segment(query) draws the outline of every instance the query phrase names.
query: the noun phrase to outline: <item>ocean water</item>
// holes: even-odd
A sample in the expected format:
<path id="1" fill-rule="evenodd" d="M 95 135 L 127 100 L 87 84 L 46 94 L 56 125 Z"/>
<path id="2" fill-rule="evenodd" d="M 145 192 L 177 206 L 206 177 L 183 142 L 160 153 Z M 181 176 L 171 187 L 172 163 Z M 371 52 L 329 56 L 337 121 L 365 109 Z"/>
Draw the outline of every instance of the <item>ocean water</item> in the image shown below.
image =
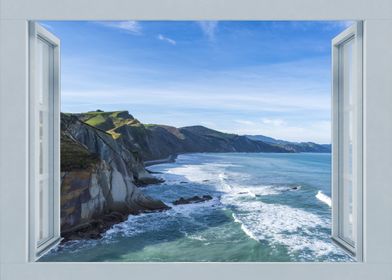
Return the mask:
<path id="1" fill-rule="evenodd" d="M 331 208 L 330 189 L 331 155 L 327 154 L 302 153 L 296 154 L 250 153 L 207 153 L 180 155 L 175 162 L 156 165 L 147 168 L 165 180 L 165 184 L 151 185 L 143 189 L 146 194 L 162 200 L 174 208 L 164 212 L 129 216 L 128 220 L 111 228 L 101 240 L 72 241 L 61 245 L 43 257 L 41 261 L 101 261 L 138 262 L 150 261 L 157 262 L 252 262 L 353 261 L 348 255 L 331 242 Z M 214 197 L 210 201 L 194 204 L 173 206 L 172 202 L 181 197 L 187 198 L 196 195 L 208 195 Z"/>

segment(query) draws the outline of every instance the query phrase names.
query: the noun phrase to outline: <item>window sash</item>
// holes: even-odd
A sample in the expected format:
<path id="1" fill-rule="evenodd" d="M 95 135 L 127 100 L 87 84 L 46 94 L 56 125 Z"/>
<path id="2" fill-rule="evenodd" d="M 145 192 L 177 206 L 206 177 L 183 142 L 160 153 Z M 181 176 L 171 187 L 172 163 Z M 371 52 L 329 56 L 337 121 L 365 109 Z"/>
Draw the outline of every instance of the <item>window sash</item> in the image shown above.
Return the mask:
<path id="1" fill-rule="evenodd" d="M 351 254 L 359 261 L 363 261 L 363 178 L 363 158 L 363 139 L 362 128 L 363 124 L 362 87 L 362 22 L 357 22 L 333 39 L 332 46 L 332 69 L 333 73 L 332 120 L 332 196 L 333 200 L 332 215 L 332 239 Z M 352 52 L 346 51 L 349 46 Z"/>
<path id="2" fill-rule="evenodd" d="M 30 127 L 29 131 L 30 161 L 30 183 L 29 188 L 30 194 L 29 205 L 29 252 L 30 260 L 34 261 L 60 241 L 60 124 L 60 106 L 59 40 L 53 35 L 37 23 L 31 22 L 29 26 L 29 45 L 30 67 L 29 103 Z"/>

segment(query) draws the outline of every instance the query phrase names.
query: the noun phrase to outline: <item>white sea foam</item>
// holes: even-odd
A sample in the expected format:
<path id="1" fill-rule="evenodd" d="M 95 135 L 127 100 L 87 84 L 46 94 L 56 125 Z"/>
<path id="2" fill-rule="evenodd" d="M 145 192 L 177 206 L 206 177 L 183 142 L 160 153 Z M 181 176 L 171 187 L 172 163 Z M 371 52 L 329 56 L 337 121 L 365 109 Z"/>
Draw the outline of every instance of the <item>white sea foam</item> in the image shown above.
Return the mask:
<path id="1" fill-rule="evenodd" d="M 202 235 L 187 235 L 187 237 L 194 240 L 203 241 L 207 241 L 207 240 L 206 238 L 201 236 Z"/>
<path id="2" fill-rule="evenodd" d="M 233 187 L 237 194 L 246 194 L 253 197 L 272 195 L 278 195 L 284 192 L 293 190 L 292 187 L 286 186 L 280 186 L 264 185 L 256 186 L 236 185 L 234 183 Z M 300 189 L 300 186 L 296 186 L 297 190 Z"/>
<path id="3" fill-rule="evenodd" d="M 318 257 L 332 253 L 338 253 L 338 249 L 330 242 L 328 234 L 321 232 L 321 228 L 329 227 L 330 223 L 328 219 L 324 219 L 319 216 L 303 210 L 290 207 L 285 205 L 269 204 L 258 201 L 250 201 L 244 202 L 240 201 L 234 196 L 227 196 L 224 200 L 225 202 L 236 206 L 236 214 L 232 214 L 235 222 L 240 224 L 242 231 L 252 239 L 259 241 L 264 240 L 273 244 L 279 244 L 287 246 L 290 253 L 295 253 L 300 255 L 311 251 L 311 255 Z"/>
<path id="4" fill-rule="evenodd" d="M 217 175 L 212 172 L 205 172 L 203 165 L 183 165 L 185 166 L 171 168 L 167 170 L 167 173 L 172 174 L 183 176 L 185 180 L 192 182 L 199 182 L 197 183 L 205 182 L 211 180 L 216 180 L 216 176 Z"/>
<path id="5" fill-rule="evenodd" d="M 276 195 L 286 191 L 292 190 L 292 188 L 287 186 L 277 186 L 267 185 L 251 186 L 237 183 L 233 182 L 228 183 L 228 175 L 224 172 L 218 174 L 220 185 L 223 187 L 219 190 L 236 195 L 245 195 L 253 197 L 269 195 Z M 235 177 L 232 173 L 230 177 Z M 297 185 L 297 189 L 301 188 Z"/>
<path id="6" fill-rule="evenodd" d="M 155 213 L 146 213 L 138 215 L 130 215 L 126 221 L 115 225 L 104 234 L 104 238 L 109 239 L 115 238 L 118 235 L 130 237 L 147 232 L 158 231 L 166 227 L 171 223 L 176 222 L 182 218 L 201 228 L 208 228 L 205 224 L 195 219 L 195 213 L 201 213 L 204 211 L 210 211 L 211 208 L 220 204 L 219 198 L 213 198 L 213 199 L 202 203 L 198 203 L 183 205 L 177 205 L 177 206 L 170 204 L 172 209 L 163 212 Z"/>
<path id="7" fill-rule="evenodd" d="M 209 185 L 216 189 L 218 191 L 222 191 L 224 192 L 231 191 L 232 187 L 228 182 L 229 180 L 228 175 L 226 171 L 228 167 L 234 167 L 237 165 L 226 163 L 204 163 L 202 164 L 188 164 L 167 169 L 166 171 L 167 177 L 164 177 L 165 180 L 169 179 L 180 181 L 178 180 L 184 181 L 202 184 Z M 230 172 L 230 176 L 238 178 L 246 176 L 246 174 L 233 172 Z"/>
<path id="8" fill-rule="evenodd" d="M 259 241 L 259 239 L 255 236 L 251 230 L 247 228 L 247 226 L 243 223 L 242 223 L 240 219 L 238 219 L 236 215 L 233 212 L 232 216 L 235 222 L 240 224 L 242 231 L 252 239 L 257 240 L 255 241 Z"/>
<path id="9" fill-rule="evenodd" d="M 342 252 L 335 247 L 329 240 L 330 219 L 328 215 L 324 217 L 303 209 L 278 204 L 280 200 L 284 203 L 291 197 L 285 195 L 286 192 L 300 190 L 301 186 L 297 185 L 295 189 L 288 185 L 274 185 L 264 184 L 256 179 L 264 176 L 253 178 L 251 174 L 235 172 L 242 169 L 233 164 L 227 163 L 200 163 L 199 156 L 187 155 L 183 163 L 176 163 L 149 167 L 153 171 L 163 172 L 156 175 L 166 180 L 164 184 L 150 186 L 142 190 L 156 199 L 160 199 L 173 208 L 167 211 L 156 213 L 148 213 L 132 216 L 122 223 L 115 225 L 103 235 L 103 240 L 93 240 L 68 242 L 63 246 L 77 250 L 82 250 L 94 247 L 103 243 L 115 243 L 124 238 L 153 238 L 157 234 L 170 230 L 178 230 L 187 239 L 197 240 L 205 244 L 221 242 L 243 242 L 244 238 L 230 239 L 234 236 L 238 237 L 240 230 L 250 239 L 269 244 L 275 249 L 281 245 L 287 247 L 288 252 L 296 260 L 314 260 L 318 258 L 330 260 L 330 256 L 342 256 Z M 223 209 L 225 214 L 230 210 L 234 223 L 223 223 L 216 227 L 210 227 L 203 217 L 208 217 L 216 209 Z M 184 205 L 174 205 L 170 203 L 181 196 L 199 195 L 210 194 L 215 198 L 207 202 Z M 319 190 L 315 198 L 329 205 L 331 199 Z M 237 230 L 232 229 L 237 226 Z"/>
<path id="10" fill-rule="evenodd" d="M 288 191 L 297 190 L 302 189 L 299 185 L 294 189 L 290 186 L 262 185 L 257 186 L 242 184 L 240 180 L 232 180 L 232 178 L 238 178 L 239 174 L 227 171 L 227 165 L 223 164 L 199 164 L 195 165 L 186 165 L 169 169 L 169 174 L 174 174 L 183 176 L 188 180 L 192 182 L 204 183 L 209 183 L 218 190 L 225 193 L 221 198 L 222 204 L 234 210 L 232 215 L 235 222 L 239 224 L 243 232 L 252 239 L 259 241 L 265 240 L 273 244 L 280 244 L 288 247 L 289 252 L 299 254 L 303 251 L 310 251 L 315 256 L 321 256 L 338 251 L 332 243 L 328 242 L 329 238 L 328 234 L 324 234 L 320 229 L 330 227 L 330 221 L 307 211 L 283 205 L 262 203 L 259 197 L 271 195 L 278 195 Z M 173 208 L 173 211 L 189 217 L 191 220 L 194 209 L 201 209 L 199 205 L 186 205 Z M 322 198 L 325 204 L 328 197 L 321 193 L 317 198 Z M 249 197 L 250 199 L 243 200 L 244 197 Z"/>
<path id="11" fill-rule="evenodd" d="M 225 173 L 219 173 L 218 177 L 219 177 L 220 182 L 220 186 L 224 187 L 223 188 L 222 190 L 221 188 L 221 191 L 230 192 L 232 191 L 232 187 L 231 185 L 227 183 L 227 177 Z"/>
<path id="12" fill-rule="evenodd" d="M 330 197 L 326 195 L 321 191 L 318 191 L 318 192 L 315 197 L 322 202 L 326 204 L 330 207 L 332 207 L 332 201 Z"/>
<path id="13" fill-rule="evenodd" d="M 227 168 L 233 165 L 227 164 L 211 163 L 179 165 L 168 170 L 169 175 L 179 175 L 191 182 L 208 184 L 224 194 L 221 198 L 222 204 L 233 211 L 232 216 L 234 221 L 240 225 L 241 229 L 249 238 L 259 241 L 264 240 L 272 244 L 278 244 L 287 246 L 289 253 L 294 253 L 299 255 L 311 252 L 312 256 L 319 257 L 327 254 L 339 252 L 336 248 L 329 240 L 328 232 L 322 229 L 330 228 L 330 220 L 304 210 L 285 205 L 264 203 L 262 200 L 263 196 L 280 195 L 288 191 L 293 191 L 302 189 L 300 185 L 295 186 L 259 185 L 246 185 L 247 179 L 244 174 L 234 172 Z M 175 207 L 170 211 L 179 215 L 187 216 L 192 219 L 193 211 L 203 209 L 198 204 Z M 329 205 L 331 199 L 320 191 L 316 197 L 323 202 Z"/>

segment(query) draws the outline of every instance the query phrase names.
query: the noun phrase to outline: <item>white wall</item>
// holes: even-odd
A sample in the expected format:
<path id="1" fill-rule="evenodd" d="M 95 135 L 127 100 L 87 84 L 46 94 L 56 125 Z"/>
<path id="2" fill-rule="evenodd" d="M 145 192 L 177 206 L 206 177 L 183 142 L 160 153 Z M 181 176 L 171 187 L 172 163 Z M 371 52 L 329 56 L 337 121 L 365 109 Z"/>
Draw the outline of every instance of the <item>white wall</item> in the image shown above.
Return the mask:
<path id="1" fill-rule="evenodd" d="M 250 0 L 113 0 L 109 1 L 99 0 L 0 0 L 0 190 L 0 279 L 51 279 L 62 280 L 77 279 L 81 276 L 96 280 L 128 278 L 139 279 L 217 279 L 299 279 L 363 279 L 392 280 L 392 87 L 392 0 Z M 365 224 L 365 263 L 337 264 L 318 263 L 309 265 L 292 263 L 278 264 L 265 263 L 261 264 L 238 263 L 234 264 L 174 264 L 125 264 L 91 264 L 27 263 L 28 227 L 27 199 L 28 195 L 28 66 L 27 23 L 28 19 L 88 20 L 143 19 L 255 19 L 262 20 L 283 19 L 288 20 L 311 19 L 316 20 L 365 19 L 364 50 L 364 95 L 365 109 L 364 116 L 365 148 L 364 152 Z"/>

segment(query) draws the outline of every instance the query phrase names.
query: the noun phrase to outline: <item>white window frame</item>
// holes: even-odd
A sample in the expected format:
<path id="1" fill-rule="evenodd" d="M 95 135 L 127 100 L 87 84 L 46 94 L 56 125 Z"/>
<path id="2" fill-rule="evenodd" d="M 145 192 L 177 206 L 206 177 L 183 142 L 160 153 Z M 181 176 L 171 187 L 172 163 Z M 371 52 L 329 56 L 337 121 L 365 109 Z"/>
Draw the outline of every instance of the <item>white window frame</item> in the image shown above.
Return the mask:
<path id="1" fill-rule="evenodd" d="M 60 40 L 36 22 L 30 22 L 29 27 L 29 115 L 30 122 L 29 125 L 29 176 L 30 180 L 29 189 L 29 250 L 30 260 L 34 261 L 52 247 L 61 241 L 60 232 L 60 70 Z M 48 227 L 51 234 L 44 240 L 40 240 L 36 235 L 36 227 L 39 222 L 38 208 L 39 200 L 38 172 L 39 160 L 38 138 L 39 131 L 38 118 L 39 94 L 36 81 L 36 72 L 37 56 L 36 52 L 38 40 L 42 40 L 52 48 L 52 55 L 50 59 L 49 84 L 50 95 L 49 99 L 50 105 L 49 114 L 52 119 L 49 125 L 52 136 L 47 147 L 49 151 L 49 166 L 51 167 L 49 179 L 49 193 L 52 203 L 49 207 L 49 216 Z"/>
<path id="2" fill-rule="evenodd" d="M 392 118 L 392 81 L 391 77 L 392 69 L 392 2 L 388 0 L 361 0 L 335 0 L 325 1 L 303 0 L 263 0 L 223 1 L 151 0 L 147 1 L 129 0 L 94 0 L 0 0 L 0 216 L 0 280 L 23 279 L 55 279 L 62 280 L 91 278 L 96 280 L 128 278 L 142 279 L 183 279 L 184 274 L 190 279 L 224 278 L 228 280 L 244 278 L 249 279 L 298 279 L 305 280 L 322 279 L 392 280 L 392 220 L 389 215 L 392 211 L 392 171 L 392 128 L 387 124 Z M 363 93 L 363 261 L 355 263 L 76 263 L 37 263 L 29 261 L 29 194 L 29 101 L 29 89 L 28 20 L 122 20 L 126 19 L 141 20 L 217 20 L 221 19 L 244 20 L 364 20 Z"/>
<path id="3" fill-rule="evenodd" d="M 363 96 L 363 51 L 363 23 L 360 21 L 353 24 L 337 36 L 332 41 L 332 181 L 332 220 L 333 224 L 332 231 L 332 236 L 333 240 L 355 257 L 356 261 L 362 261 L 363 243 L 363 187 L 362 189 L 363 175 L 363 134 L 362 130 L 363 106 L 362 102 Z M 353 119 L 350 124 L 353 128 L 354 135 L 353 138 L 353 172 L 352 176 L 353 188 L 353 213 L 352 217 L 354 241 L 345 239 L 341 234 L 342 224 L 344 220 L 342 210 L 344 182 L 340 169 L 343 164 L 344 157 L 343 152 L 343 145 L 341 142 L 341 136 L 344 130 L 341 126 L 344 116 L 342 111 L 343 79 L 341 71 L 342 56 L 341 49 L 345 44 L 352 40 L 353 44 L 353 88 L 354 103 L 353 105 L 355 114 Z"/>

